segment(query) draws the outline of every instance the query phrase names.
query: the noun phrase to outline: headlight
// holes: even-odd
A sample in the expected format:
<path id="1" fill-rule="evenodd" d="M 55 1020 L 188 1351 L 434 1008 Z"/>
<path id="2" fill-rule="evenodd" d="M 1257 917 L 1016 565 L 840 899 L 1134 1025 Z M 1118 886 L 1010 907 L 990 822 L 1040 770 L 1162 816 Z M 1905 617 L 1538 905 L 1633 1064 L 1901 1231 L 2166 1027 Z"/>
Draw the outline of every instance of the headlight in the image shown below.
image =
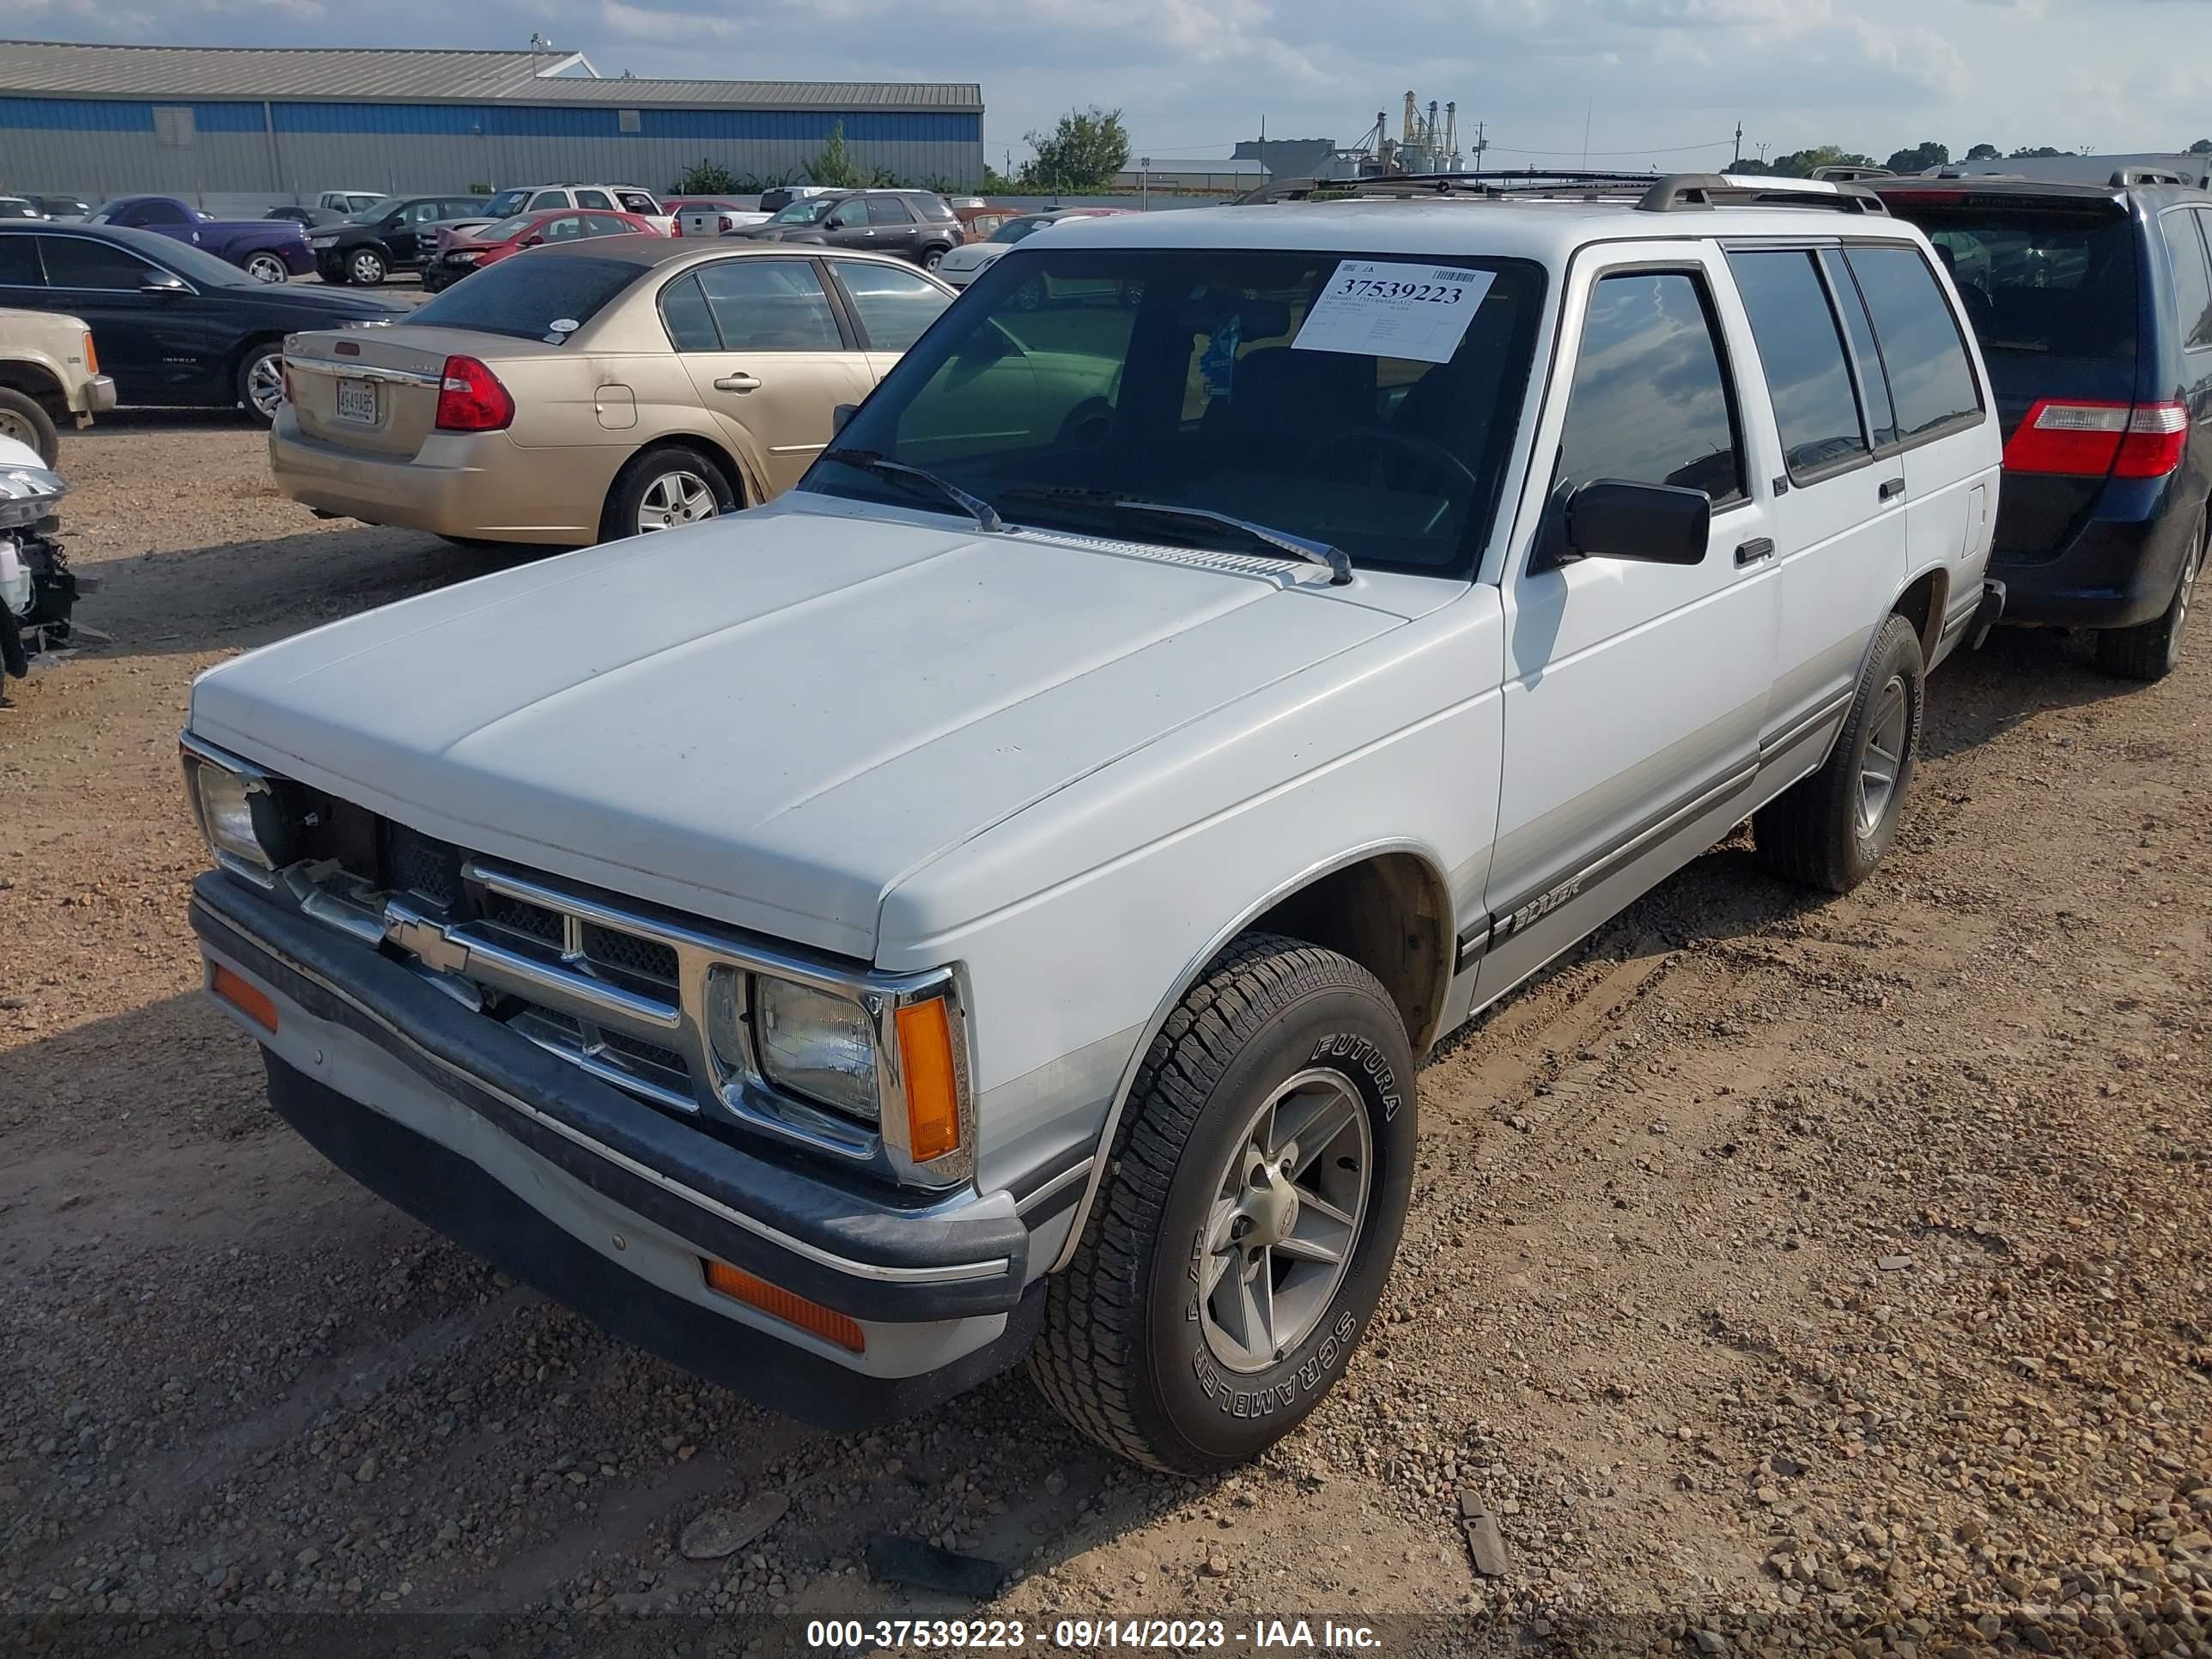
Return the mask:
<path id="1" fill-rule="evenodd" d="M 868 1015 L 853 1001 L 784 980 L 757 975 L 751 982 L 757 1059 L 763 1076 L 775 1086 L 872 1122 L 879 1118 L 877 1057 L 872 1024 Z"/>
<path id="2" fill-rule="evenodd" d="M 273 780 L 244 763 L 222 758 L 190 741 L 182 750 L 189 796 L 200 829 L 219 865 L 266 885 L 273 882 L 275 872 L 290 861 L 290 825 Z"/>
<path id="3" fill-rule="evenodd" d="M 58 474 L 41 466 L 0 466 L 0 529 L 31 526 L 52 514 L 60 498 L 67 493 L 68 486 Z"/>

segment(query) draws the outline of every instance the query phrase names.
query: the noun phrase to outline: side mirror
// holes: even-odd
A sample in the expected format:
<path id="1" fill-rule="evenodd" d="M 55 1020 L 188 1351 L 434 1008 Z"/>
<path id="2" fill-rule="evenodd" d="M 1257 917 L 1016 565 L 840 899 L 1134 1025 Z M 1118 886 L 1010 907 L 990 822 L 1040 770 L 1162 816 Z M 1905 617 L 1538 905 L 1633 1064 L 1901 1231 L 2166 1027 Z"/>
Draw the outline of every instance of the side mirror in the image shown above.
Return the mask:
<path id="1" fill-rule="evenodd" d="M 533 247 L 544 245 L 545 238 L 541 234 L 533 234 L 522 239 L 519 246 L 525 247 Z"/>
<path id="2" fill-rule="evenodd" d="M 404 222 L 401 216 L 395 214 L 386 217 L 380 224 L 379 228 L 381 232 L 389 233 L 399 229 Z"/>
<path id="3" fill-rule="evenodd" d="M 832 434 L 841 433 L 857 411 L 858 404 L 847 403 L 835 405 L 832 411 Z"/>
<path id="4" fill-rule="evenodd" d="M 1601 478 L 1588 482 L 1555 497 L 1538 539 L 1536 569 L 1547 569 L 1584 557 L 1606 557 L 1683 566 L 1702 563 L 1709 547 L 1711 500 L 1701 489 Z"/>

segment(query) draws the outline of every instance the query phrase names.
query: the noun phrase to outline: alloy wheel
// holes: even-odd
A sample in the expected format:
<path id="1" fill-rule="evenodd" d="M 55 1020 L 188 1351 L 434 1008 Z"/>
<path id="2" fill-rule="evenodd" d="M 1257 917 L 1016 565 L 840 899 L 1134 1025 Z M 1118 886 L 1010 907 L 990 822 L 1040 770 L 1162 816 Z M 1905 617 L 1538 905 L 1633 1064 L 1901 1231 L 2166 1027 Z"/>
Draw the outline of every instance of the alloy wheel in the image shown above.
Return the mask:
<path id="1" fill-rule="evenodd" d="M 718 516 L 721 508 L 710 483 L 689 469 L 678 469 L 658 476 L 647 486 L 640 502 L 636 528 L 639 533 L 676 528 Z"/>
<path id="2" fill-rule="evenodd" d="M 1902 676 L 1891 676 L 1875 701 L 1867 745 L 1860 764 L 1856 820 L 1861 837 L 1872 836 L 1879 828 L 1896 797 L 1897 787 L 1904 763 L 1910 716 L 1909 694 Z"/>
<path id="3" fill-rule="evenodd" d="M 1302 1343 L 1322 1322 L 1346 1275 L 1364 1224 L 1373 1160 L 1372 1133 L 1364 1103 L 1349 1079 L 1334 1069 L 1318 1067 L 1297 1073 L 1270 1094 L 1238 1137 L 1215 1188 L 1200 1281 L 1200 1322 L 1205 1340 L 1214 1358 L 1229 1370 L 1249 1374 L 1269 1368 Z"/>
<path id="4" fill-rule="evenodd" d="M 246 390 L 248 401 L 262 419 L 272 421 L 284 398 L 281 356 L 271 353 L 258 357 L 249 368 L 246 379 Z"/>
<path id="5" fill-rule="evenodd" d="M 289 270 L 281 258 L 272 253 L 258 253 L 250 257 L 244 266 L 246 274 L 264 283 L 282 283 L 288 279 Z"/>

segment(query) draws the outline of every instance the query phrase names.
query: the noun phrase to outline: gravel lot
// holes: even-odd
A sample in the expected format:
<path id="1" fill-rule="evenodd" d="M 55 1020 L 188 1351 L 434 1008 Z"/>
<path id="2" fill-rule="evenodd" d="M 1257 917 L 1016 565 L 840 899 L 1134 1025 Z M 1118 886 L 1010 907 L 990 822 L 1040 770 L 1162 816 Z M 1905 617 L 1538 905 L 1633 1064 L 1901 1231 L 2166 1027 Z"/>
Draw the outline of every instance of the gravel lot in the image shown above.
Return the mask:
<path id="1" fill-rule="evenodd" d="M 264 1113 L 253 1047 L 199 1002 L 185 891 L 204 856 L 179 799 L 173 744 L 194 672 L 242 648 L 507 562 L 415 535 L 319 523 L 271 491 L 259 437 L 228 417 L 135 416 L 64 441 L 72 555 L 106 584 L 79 612 L 115 641 L 35 673 L 0 719 L 0 1649 L 713 1654 L 799 1644 L 808 1617 L 965 1613 L 975 1604 L 879 1582 L 865 1560 L 884 1531 L 992 1557 L 1022 1575 L 980 1611 L 1043 1626 L 1066 1616 L 1383 1619 L 1389 1653 L 1538 1644 L 1699 1652 L 2212 1651 L 2212 1135 L 2207 934 L 2212 915 L 2212 635 L 2168 684 L 2143 690 L 2096 678 L 2063 637 L 2006 635 L 1936 679 L 1917 802 L 1892 859 L 1860 893 L 1818 902 L 1759 875 L 1740 843 L 1704 858 L 1432 1059 L 1423 1077 L 1423 1178 L 1382 1322 L 1322 1410 L 1259 1467 L 1213 1484 L 1179 1484 L 1122 1470 L 1058 1425 L 1018 1375 L 921 1424 L 843 1441 L 799 1430 L 614 1343 L 356 1189 Z M 678 1541 L 702 1515 L 789 1506 L 736 1553 L 694 1562 Z M 1506 1571 L 1477 1574 L 1459 1520 L 1463 1492 L 1494 1518 Z"/>

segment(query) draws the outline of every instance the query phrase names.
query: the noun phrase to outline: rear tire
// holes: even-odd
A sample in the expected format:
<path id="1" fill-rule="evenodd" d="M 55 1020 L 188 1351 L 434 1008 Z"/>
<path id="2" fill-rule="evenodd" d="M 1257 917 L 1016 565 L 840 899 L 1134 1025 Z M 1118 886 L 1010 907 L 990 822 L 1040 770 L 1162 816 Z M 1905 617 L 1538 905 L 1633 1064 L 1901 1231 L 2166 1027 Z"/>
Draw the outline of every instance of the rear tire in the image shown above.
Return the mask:
<path id="1" fill-rule="evenodd" d="M 60 445 L 59 434 L 52 417 L 33 397 L 14 388 L 0 387 L 0 437 L 12 438 L 36 450 L 44 465 L 52 470 L 58 463 Z"/>
<path id="2" fill-rule="evenodd" d="M 1178 1005 L 1146 1054 L 1111 1150 L 1106 1176 L 1069 1268 L 1048 1280 L 1043 1330 L 1028 1361 L 1043 1395 L 1071 1424 L 1109 1451 L 1155 1469 L 1197 1475 L 1250 1460 L 1292 1430 L 1333 1386 L 1370 1320 L 1390 1270 L 1407 1206 L 1416 1136 L 1413 1058 L 1399 1011 L 1373 975 L 1342 956 L 1289 938 L 1252 933 L 1224 951 Z"/>
<path id="3" fill-rule="evenodd" d="M 1924 705 L 1924 663 L 1919 637 L 1905 618 L 1893 612 L 1877 632 L 1842 729 L 1826 763 L 1756 813 L 1753 825 L 1757 856 L 1774 872 L 1800 884 L 1835 893 L 1848 892 L 1869 876 L 1892 844 L 1903 813 L 1918 751 Z"/>
<path id="4" fill-rule="evenodd" d="M 276 254 L 264 252 L 249 255 L 241 267 L 246 274 L 264 283 L 279 284 L 288 281 L 289 270 L 283 259 Z"/>
<path id="5" fill-rule="evenodd" d="M 632 459 L 615 481 L 603 510 L 599 538 L 603 543 L 678 527 L 738 510 L 748 503 L 721 461 L 689 445 L 673 444 L 650 448 Z M 696 490 L 703 488 L 713 510 L 705 510 Z"/>
<path id="6" fill-rule="evenodd" d="M 374 248 L 362 247 L 352 250 L 344 256 L 343 266 L 346 281 L 351 284 L 373 287 L 382 284 L 389 273 L 389 263 L 382 252 Z"/>
<path id="7" fill-rule="evenodd" d="M 2184 634 L 2192 605 L 2193 592 L 2207 556 L 2208 542 L 2212 539 L 2212 513 L 2208 513 L 2207 521 L 2199 526 L 2193 550 L 2184 562 L 2175 592 L 2166 611 L 2152 621 L 2131 628 L 2100 631 L 2095 641 L 2095 665 L 2106 674 L 2144 683 L 2155 683 L 2172 672 L 2180 660 Z"/>
<path id="8" fill-rule="evenodd" d="M 263 427 L 271 426 L 283 403 L 283 342 L 279 340 L 264 342 L 249 348 L 240 365 L 235 381 L 238 399 L 249 417 Z"/>

